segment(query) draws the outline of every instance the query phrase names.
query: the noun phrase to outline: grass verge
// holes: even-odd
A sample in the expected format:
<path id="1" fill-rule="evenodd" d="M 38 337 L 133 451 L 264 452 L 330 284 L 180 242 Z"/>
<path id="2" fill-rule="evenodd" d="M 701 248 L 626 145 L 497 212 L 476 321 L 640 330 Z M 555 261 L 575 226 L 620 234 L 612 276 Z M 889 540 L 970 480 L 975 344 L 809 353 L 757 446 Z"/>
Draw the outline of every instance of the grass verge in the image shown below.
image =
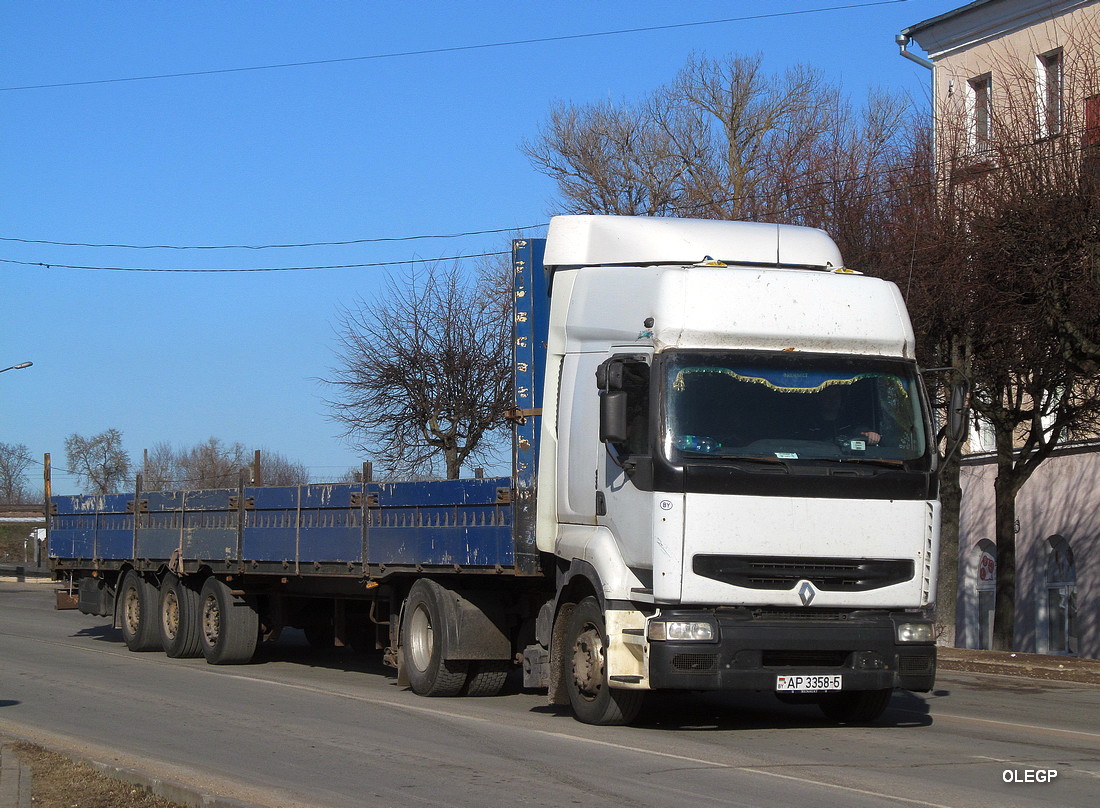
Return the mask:
<path id="1" fill-rule="evenodd" d="M 31 770 L 31 794 L 33 808 L 183 808 L 179 804 L 153 794 L 140 786 L 107 777 L 85 764 L 31 743 L 17 742 L 8 745 Z"/>

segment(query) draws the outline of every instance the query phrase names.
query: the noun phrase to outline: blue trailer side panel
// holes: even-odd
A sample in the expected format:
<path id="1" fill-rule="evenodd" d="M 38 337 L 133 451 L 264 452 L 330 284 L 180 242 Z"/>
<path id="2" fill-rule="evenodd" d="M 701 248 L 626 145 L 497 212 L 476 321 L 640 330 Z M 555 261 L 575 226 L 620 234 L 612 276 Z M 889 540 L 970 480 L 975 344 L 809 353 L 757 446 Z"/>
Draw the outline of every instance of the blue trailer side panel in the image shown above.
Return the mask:
<path id="1" fill-rule="evenodd" d="M 362 491 L 362 484 L 331 484 L 294 487 L 260 488 L 245 488 L 246 506 L 244 518 L 242 555 L 246 560 L 333 563 L 358 563 L 362 561 L 363 545 L 361 509 L 352 505 L 352 496 Z"/>
<path id="2" fill-rule="evenodd" d="M 343 484 L 142 493 L 136 521 L 132 495 L 54 497 L 50 528 L 50 556 L 68 560 L 142 561 L 269 562 L 292 564 L 411 565 L 511 568 L 515 558 L 512 531 L 512 479 L 506 478 L 398 483 Z M 349 574 L 360 575 L 362 570 L 349 569 Z"/>
<path id="3" fill-rule="evenodd" d="M 371 486 L 377 494 L 377 507 L 369 509 L 369 564 L 408 564 L 510 567 L 514 564 L 511 510 L 511 480 L 507 478 L 404 483 L 384 483 Z"/>
<path id="4" fill-rule="evenodd" d="M 549 289 L 543 266 L 545 239 L 513 240 L 514 341 L 513 355 L 515 400 L 514 404 L 513 471 L 515 482 L 515 527 L 516 567 L 519 574 L 539 574 L 540 560 L 535 538 L 535 520 L 538 444 L 541 425 L 542 399 L 549 318 Z"/>

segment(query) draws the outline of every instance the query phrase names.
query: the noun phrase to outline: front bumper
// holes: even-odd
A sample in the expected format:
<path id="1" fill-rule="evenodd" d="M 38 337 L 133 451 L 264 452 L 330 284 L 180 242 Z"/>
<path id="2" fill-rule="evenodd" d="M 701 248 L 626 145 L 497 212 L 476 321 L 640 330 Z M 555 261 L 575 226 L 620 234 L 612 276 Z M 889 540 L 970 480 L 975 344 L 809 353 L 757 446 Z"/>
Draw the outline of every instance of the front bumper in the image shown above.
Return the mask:
<path id="1" fill-rule="evenodd" d="M 872 611 L 797 612 L 793 611 L 755 612 L 745 608 L 709 610 L 663 610 L 661 620 L 716 620 L 718 632 L 714 642 L 656 641 L 649 643 L 649 684 L 654 689 L 727 690 L 776 690 L 776 676 L 842 674 L 844 690 L 902 689 L 925 693 L 935 687 L 936 651 L 934 643 L 897 643 L 896 623 L 915 621 L 912 614 Z"/>

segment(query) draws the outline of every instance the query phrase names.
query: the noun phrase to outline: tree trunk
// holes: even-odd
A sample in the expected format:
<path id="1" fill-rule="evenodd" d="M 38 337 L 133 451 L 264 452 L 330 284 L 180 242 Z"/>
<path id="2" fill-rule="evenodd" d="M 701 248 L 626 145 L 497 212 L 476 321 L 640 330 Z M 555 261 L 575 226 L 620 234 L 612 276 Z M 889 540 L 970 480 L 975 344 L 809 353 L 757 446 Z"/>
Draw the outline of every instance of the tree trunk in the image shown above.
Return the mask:
<path id="1" fill-rule="evenodd" d="M 1015 496 L 1017 489 L 1014 480 L 1010 452 L 1008 463 L 998 460 L 999 471 L 995 483 L 995 538 L 997 547 L 995 608 L 992 644 L 994 650 L 1009 651 L 1014 650 L 1014 623 L 1015 619 L 1016 565 Z"/>
<path id="2" fill-rule="evenodd" d="M 940 553 L 936 599 L 936 628 L 938 644 L 945 647 L 956 647 L 956 607 L 958 592 L 959 535 L 962 491 L 960 477 L 961 455 L 957 453 L 944 465 L 940 483 L 941 514 Z"/>
<path id="3" fill-rule="evenodd" d="M 446 469 L 446 479 L 451 480 L 459 479 L 461 470 L 461 461 L 459 458 L 457 450 L 451 449 L 445 449 L 444 454 Z"/>

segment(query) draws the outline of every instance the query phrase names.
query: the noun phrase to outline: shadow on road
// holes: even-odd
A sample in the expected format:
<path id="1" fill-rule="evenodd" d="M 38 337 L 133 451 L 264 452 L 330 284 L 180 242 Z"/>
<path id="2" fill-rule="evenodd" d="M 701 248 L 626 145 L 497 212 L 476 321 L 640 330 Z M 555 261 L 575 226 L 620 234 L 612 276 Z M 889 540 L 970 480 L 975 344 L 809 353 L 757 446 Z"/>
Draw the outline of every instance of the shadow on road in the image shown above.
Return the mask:
<path id="1" fill-rule="evenodd" d="M 75 638 L 90 638 L 98 641 L 102 641 L 114 643 L 123 643 L 122 633 L 120 629 L 115 629 L 109 624 L 102 624 L 81 629 L 72 635 Z"/>
<path id="2" fill-rule="evenodd" d="M 641 728 L 657 730 L 712 732 L 717 731 L 740 731 L 770 729 L 802 729 L 843 728 L 825 717 L 815 705 L 794 705 L 781 702 L 771 693 L 714 693 L 664 692 L 649 694 L 641 713 L 631 725 Z M 872 724 L 876 727 L 911 728 L 929 726 L 933 723 L 927 703 L 916 695 L 906 692 L 896 692 L 884 715 Z M 568 707 L 546 705 L 534 708 L 532 712 L 564 717 L 571 717 Z"/>
<path id="3" fill-rule="evenodd" d="M 815 704 L 783 704 L 771 693 L 719 693 L 663 692 L 649 694 L 642 712 L 632 724 L 646 729 L 701 732 L 776 729 L 821 729 L 841 726 L 824 717 Z M 383 663 L 381 651 L 366 652 L 337 647 L 319 649 L 310 644 L 301 630 L 285 629 L 278 641 L 261 643 L 251 664 L 260 665 L 276 663 L 376 676 L 395 682 L 398 672 Z M 933 722 L 928 701 L 915 694 L 899 690 L 894 695 L 886 712 L 873 725 L 901 729 L 930 726 Z M 122 644 L 121 632 L 106 624 L 82 628 L 72 636 Z M 517 667 L 501 695 L 536 693 L 522 688 L 522 675 Z M 572 719 L 569 707 L 541 705 L 531 708 L 531 712 Z M 947 696 L 948 692 L 941 690 L 933 695 L 940 697 Z"/>

